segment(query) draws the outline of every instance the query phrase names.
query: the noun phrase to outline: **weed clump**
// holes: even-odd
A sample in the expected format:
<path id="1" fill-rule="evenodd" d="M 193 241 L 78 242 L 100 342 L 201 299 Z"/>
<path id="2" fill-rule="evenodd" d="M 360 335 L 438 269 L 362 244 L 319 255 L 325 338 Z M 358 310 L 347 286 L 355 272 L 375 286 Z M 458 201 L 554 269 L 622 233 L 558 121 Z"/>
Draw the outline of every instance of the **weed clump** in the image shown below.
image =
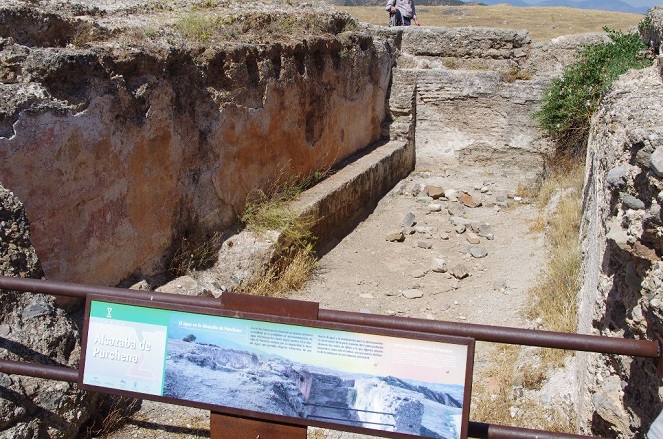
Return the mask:
<path id="1" fill-rule="evenodd" d="M 303 190 L 311 186 L 326 176 L 326 172 L 316 171 L 303 178 L 292 178 L 271 187 L 268 191 L 257 190 L 248 198 L 241 221 L 245 224 L 246 228 L 260 234 L 270 231 L 277 231 L 280 235 L 276 258 L 261 278 L 242 288 L 244 293 L 266 296 L 280 296 L 289 291 L 299 289 L 309 278 L 317 263 L 314 248 L 316 238 L 310 230 L 317 220 L 311 215 L 303 214 L 292 209 L 290 204 L 299 197 Z"/>
<path id="2" fill-rule="evenodd" d="M 222 235 L 218 232 L 209 237 L 183 237 L 177 248 L 169 266 L 169 273 L 175 277 L 185 276 L 199 269 L 209 267 L 216 261 L 221 243 Z"/>

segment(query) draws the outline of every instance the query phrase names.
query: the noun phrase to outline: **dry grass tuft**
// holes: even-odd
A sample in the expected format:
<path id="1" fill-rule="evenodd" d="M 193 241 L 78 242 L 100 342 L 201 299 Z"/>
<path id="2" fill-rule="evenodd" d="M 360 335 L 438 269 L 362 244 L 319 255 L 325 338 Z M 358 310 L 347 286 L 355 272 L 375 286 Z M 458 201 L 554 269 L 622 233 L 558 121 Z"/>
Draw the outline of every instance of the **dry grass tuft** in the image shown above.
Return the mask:
<path id="1" fill-rule="evenodd" d="M 471 417 L 473 421 L 507 425 L 513 422 L 510 412 L 510 408 L 513 401 L 513 387 L 515 379 L 515 366 L 521 347 L 510 345 L 496 345 L 495 350 L 491 355 L 491 366 L 483 375 L 491 378 L 482 387 L 475 382 L 472 391 Z"/>
<path id="2" fill-rule="evenodd" d="M 86 437 L 103 437 L 112 433 L 125 424 L 132 414 L 138 410 L 140 406 L 140 400 L 125 397 L 115 396 L 109 396 L 103 400 L 101 405 L 96 413 L 96 417 L 91 421 L 91 425 L 87 428 Z"/>
<path id="3" fill-rule="evenodd" d="M 513 83 L 518 80 L 530 80 L 532 77 L 532 72 L 525 70 L 521 70 L 518 66 L 514 66 L 507 71 L 500 73 L 500 77 L 501 81 L 509 83 Z"/>
<path id="4" fill-rule="evenodd" d="M 471 417 L 473 421 L 484 422 L 494 424 L 544 430 L 552 432 L 560 432 L 571 433 L 575 432 L 574 419 L 555 419 L 546 414 L 547 410 L 542 410 L 536 401 L 527 396 L 527 392 L 540 390 L 545 383 L 549 371 L 543 364 L 543 349 L 527 351 L 528 363 L 519 369 L 518 365 L 522 363 L 523 348 L 519 346 L 507 345 L 497 345 L 491 356 L 492 362 L 490 368 L 482 375 L 490 377 L 482 387 L 475 381 L 472 398 Z"/>
<path id="5" fill-rule="evenodd" d="M 548 266 L 537 284 L 531 289 L 527 314 L 528 318 L 539 321 L 543 329 L 562 332 L 576 332 L 577 318 L 577 296 L 579 288 L 581 256 L 579 249 L 579 229 L 581 217 L 580 197 L 584 180 L 584 167 L 580 162 L 575 165 L 559 167 L 537 186 L 535 191 L 530 191 L 526 195 L 536 198 L 542 212 L 531 226 L 531 230 L 544 231 L 549 249 Z M 557 349 L 537 349 L 527 353 L 527 364 L 519 357 L 523 348 L 514 346 L 499 346 L 491 357 L 493 364 L 484 375 L 490 377 L 490 384 L 473 392 L 472 417 L 477 421 L 570 433 L 574 431 L 574 419 L 550 419 L 530 401 L 522 396 L 523 391 L 540 390 L 552 369 L 562 367 L 568 353 Z M 553 200 L 557 200 L 556 208 L 550 209 Z"/>
<path id="6" fill-rule="evenodd" d="M 542 326 L 548 330 L 564 332 L 575 332 L 577 324 L 577 294 L 579 289 L 581 258 L 579 247 L 579 230 L 581 218 L 581 197 L 584 178 L 584 166 L 578 164 L 575 168 L 554 174 L 542 184 L 538 199 L 540 208 L 545 209 L 549 207 L 556 194 L 560 197 L 555 208 L 546 214 L 542 214 L 545 224 L 546 239 L 550 249 L 547 266 L 544 274 L 538 283 L 530 292 L 530 302 L 528 317 L 532 319 L 540 319 Z"/>
<path id="7" fill-rule="evenodd" d="M 254 282 L 242 288 L 242 292 L 262 296 L 284 296 L 287 292 L 299 290 L 310 277 L 317 264 L 314 248 L 316 238 L 311 231 L 317 220 L 315 217 L 291 210 L 291 203 L 299 197 L 302 191 L 310 187 L 327 176 L 329 171 L 315 171 L 304 177 L 280 178 L 265 191 L 258 190 L 248 198 L 242 220 L 247 228 L 257 233 L 263 233 L 267 231 L 278 231 L 280 235 L 276 258 L 263 276 Z"/>
<path id="8" fill-rule="evenodd" d="M 312 251 L 305 249 L 297 249 L 293 254 L 280 257 L 276 263 L 269 267 L 266 273 L 260 278 L 254 282 L 242 288 L 243 293 L 261 296 L 282 297 L 286 295 L 286 293 L 300 289 L 308 280 L 313 272 L 317 264 L 317 260 Z"/>
<path id="9" fill-rule="evenodd" d="M 177 277 L 186 275 L 198 269 L 209 267 L 216 261 L 221 243 L 221 233 L 215 232 L 211 237 L 203 238 L 183 238 L 172 259 L 169 266 L 169 272 L 173 275 Z"/>

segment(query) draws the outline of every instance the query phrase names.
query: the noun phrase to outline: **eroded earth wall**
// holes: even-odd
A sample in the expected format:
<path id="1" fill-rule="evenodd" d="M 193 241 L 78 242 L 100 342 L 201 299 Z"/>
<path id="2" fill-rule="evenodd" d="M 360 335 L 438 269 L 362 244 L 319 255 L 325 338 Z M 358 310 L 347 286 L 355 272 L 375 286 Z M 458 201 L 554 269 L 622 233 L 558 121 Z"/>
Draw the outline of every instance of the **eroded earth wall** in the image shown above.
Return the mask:
<path id="1" fill-rule="evenodd" d="M 348 17 L 330 15 L 328 31 L 293 42 L 262 44 L 193 45 L 127 41 L 110 38 L 77 46 L 72 31 L 81 20 L 92 21 L 100 33 L 106 25 L 95 17 L 128 16 L 132 11 L 77 10 L 75 18 L 61 17 L 49 2 L 27 5 L 23 2 L 3 2 L 3 23 L 15 22 L 21 27 L 2 26 L 0 53 L 3 63 L 1 91 L 3 102 L 0 127 L 0 181 L 23 201 L 33 226 L 33 243 L 41 258 L 45 274 L 49 279 L 112 285 L 134 273 L 153 274 L 164 269 L 165 258 L 180 236 L 191 230 L 207 231 L 221 230 L 235 221 L 251 191 L 273 187 L 284 179 L 326 169 L 380 138 L 392 58 L 386 49 L 364 33 L 342 31 Z"/>
<path id="2" fill-rule="evenodd" d="M 579 329 L 582 333 L 653 340 L 663 329 L 663 219 L 661 208 L 663 204 L 663 79 L 660 57 L 655 66 L 641 71 L 630 71 L 614 84 L 593 120 L 588 149 L 581 236 L 583 255 L 583 282 L 580 296 Z M 661 381 L 654 360 L 621 356 L 580 354 L 578 374 L 581 388 L 578 409 L 581 431 L 607 437 L 643 437 L 663 407 Z M 663 7 L 652 12 L 660 33 Z"/>

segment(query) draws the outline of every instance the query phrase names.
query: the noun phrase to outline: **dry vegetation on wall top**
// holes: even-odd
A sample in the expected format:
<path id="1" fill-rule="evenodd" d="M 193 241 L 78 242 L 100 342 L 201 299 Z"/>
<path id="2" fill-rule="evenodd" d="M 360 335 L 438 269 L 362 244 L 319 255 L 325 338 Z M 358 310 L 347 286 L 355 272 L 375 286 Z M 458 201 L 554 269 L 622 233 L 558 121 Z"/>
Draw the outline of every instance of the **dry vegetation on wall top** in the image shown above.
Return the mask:
<path id="1" fill-rule="evenodd" d="M 417 6 L 417 16 L 423 26 L 456 27 L 487 27 L 509 29 L 527 29 L 533 41 L 544 41 L 564 35 L 592 32 L 603 32 L 604 26 L 617 30 L 628 31 L 630 27 L 635 26 L 643 19 L 644 15 L 563 7 L 516 7 L 505 4 L 493 6 Z M 338 9 L 346 11 L 359 21 L 380 25 L 387 25 L 388 15 L 382 6 L 381 7 L 338 7 Z"/>
<path id="2" fill-rule="evenodd" d="M 59 8 L 61 14 L 78 17 L 75 27 L 78 31 L 69 38 L 67 43 L 80 47 L 91 44 L 116 40 L 123 46 L 140 45 L 203 45 L 236 43 L 241 44 L 261 44 L 279 42 L 297 42 L 311 35 L 334 35 L 357 29 L 353 18 L 345 12 L 334 9 L 330 5 L 319 0 L 306 1 L 290 0 L 284 2 L 270 1 L 258 2 L 254 1 L 204 0 L 156 0 L 152 1 L 132 0 L 119 0 L 107 11 L 101 12 L 91 0 L 88 7 L 81 6 L 69 12 L 66 5 Z M 98 26 L 88 25 L 86 16 L 92 18 Z"/>

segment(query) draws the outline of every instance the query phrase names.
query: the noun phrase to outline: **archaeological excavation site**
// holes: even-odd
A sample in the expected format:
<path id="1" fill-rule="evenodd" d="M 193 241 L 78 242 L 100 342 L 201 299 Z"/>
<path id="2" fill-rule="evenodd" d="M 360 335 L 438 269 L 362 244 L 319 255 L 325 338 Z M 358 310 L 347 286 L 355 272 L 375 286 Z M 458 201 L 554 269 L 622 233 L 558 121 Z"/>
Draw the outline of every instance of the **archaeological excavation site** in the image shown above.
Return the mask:
<path id="1" fill-rule="evenodd" d="M 528 31 L 478 27 L 386 27 L 359 22 L 346 12 L 320 1 L 68 0 L 4 0 L 0 5 L 0 408 L 0 438 L 149 437 L 215 437 L 208 405 L 169 405 L 164 398 L 133 398 L 133 393 L 80 390 L 85 332 L 93 318 L 86 294 L 125 290 L 122 300 L 197 300 L 210 306 L 241 295 L 264 298 L 267 304 L 313 302 L 320 320 L 349 316 L 343 324 L 401 324 L 411 333 L 449 327 L 465 332 L 473 348 L 465 391 L 429 389 L 390 376 L 331 375 L 322 366 L 308 367 L 279 358 L 240 354 L 235 346 L 214 347 L 197 333 L 181 332 L 167 360 L 175 383 L 164 390 L 185 399 L 210 387 L 202 378 L 193 392 L 182 377 L 191 372 L 243 384 L 239 394 L 227 394 L 257 410 L 277 405 L 288 416 L 305 418 L 309 438 L 374 437 L 360 425 L 379 425 L 387 437 L 456 437 L 454 419 L 469 416 L 469 437 L 512 437 L 539 430 L 543 437 L 645 437 L 663 409 L 661 351 L 663 340 L 663 69 L 660 56 L 663 31 L 663 7 L 653 7 L 634 31 L 645 42 L 650 66 L 625 72 L 604 92 L 591 120 L 576 187 L 560 185 L 543 206 L 535 198 L 560 157 L 535 118 L 549 89 L 586 46 L 609 41 L 606 33 L 586 33 L 534 42 Z M 568 196 L 577 210 L 574 292 L 562 306 L 571 311 L 568 326 L 549 326 L 529 294 L 555 260 L 548 232 Z M 303 283 L 270 294 L 303 252 L 311 266 Z M 64 371 L 59 377 L 11 368 L 22 362 Z M 49 282 L 78 285 L 76 294 L 47 294 Z M 274 222 L 253 224 L 262 207 L 271 206 Z M 377 398 L 384 402 L 381 417 L 366 417 Z M 433 406 L 446 408 L 445 424 L 428 414 Z M 345 417 L 350 427 L 330 428 L 328 417 Z M 556 347 L 567 353 L 550 362 L 544 347 Z M 8 287 L 14 278 L 28 279 L 35 288 Z M 498 364 L 510 366 L 509 379 L 496 374 Z M 612 339 L 635 347 L 612 349 Z"/>

